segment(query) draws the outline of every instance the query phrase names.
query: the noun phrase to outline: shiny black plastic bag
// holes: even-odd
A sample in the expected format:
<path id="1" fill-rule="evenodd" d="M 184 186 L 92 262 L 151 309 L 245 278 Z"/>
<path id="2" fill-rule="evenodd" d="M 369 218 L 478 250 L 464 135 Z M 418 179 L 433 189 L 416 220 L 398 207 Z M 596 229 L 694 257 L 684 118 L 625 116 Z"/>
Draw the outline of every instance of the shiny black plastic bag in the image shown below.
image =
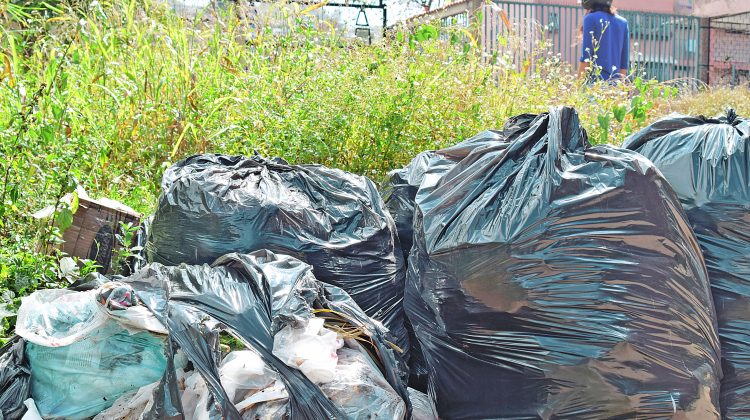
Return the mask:
<path id="1" fill-rule="evenodd" d="M 393 220 L 386 210 L 374 184 L 367 178 L 317 165 L 290 165 L 278 159 L 270 161 L 261 158 L 217 155 L 191 156 L 166 170 L 162 183 L 163 191 L 151 228 L 148 252 L 150 260 L 168 265 L 210 263 L 220 256 L 232 252 L 248 252 L 258 249 L 267 249 L 293 256 L 313 266 L 316 279 L 343 288 L 368 315 L 383 322 L 393 335 L 397 345 L 407 352 L 409 345 L 404 323 L 403 302 L 405 270 Z"/>
<path id="2" fill-rule="evenodd" d="M 431 186 L 424 187 L 417 193 L 414 227 L 415 241 L 410 257 L 405 304 L 429 367 L 430 393 L 442 418 L 574 418 L 578 419 L 687 417 L 706 419 L 718 417 L 719 346 L 706 271 L 697 242 L 670 187 L 653 165 L 637 153 L 608 146 L 590 146 L 573 108 L 557 108 L 537 117 L 526 131 L 512 141 L 481 145 Z"/>
<path id="3" fill-rule="evenodd" d="M 20 419 L 26 411 L 26 407 L 23 402 L 30 397 L 30 368 L 24 352 L 24 341 L 19 337 L 15 337 L 0 349 L 0 418 L 7 420 L 13 420 Z"/>
<path id="4" fill-rule="evenodd" d="M 121 280 L 131 285 L 144 303 L 167 328 L 171 339 L 169 359 L 172 367 L 175 348 L 180 348 L 206 382 L 210 394 L 209 413 L 211 418 L 240 418 L 239 414 L 221 385 L 218 372 L 219 355 L 218 330 L 226 330 L 260 355 L 269 367 L 279 374 L 289 395 L 288 419 L 347 418 L 312 382 L 298 370 L 289 367 L 272 353 L 274 334 L 285 325 L 295 326 L 314 316 L 314 310 L 331 310 L 343 315 L 347 321 L 366 330 L 370 335 L 380 365 L 387 380 L 408 405 L 408 393 L 401 380 L 403 373 L 395 353 L 385 339 L 386 329 L 372 322 L 343 290 L 316 281 L 309 266 L 291 257 L 274 254 L 268 251 L 259 251 L 251 254 L 231 254 L 221 257 L 212 265 L 186 265 L 167 267 L 157 263 L 150 264 L 132 276 Z M 154 403 L 147 418 L 173 418 L 181 415 L 182 409 L 174 369 L 169 367 L 154 394 Z"/>
<path id="5" fill-rule="evenodd" d="M 422 152 L 405 167 L 391 172 L 383 193 L 384 201 L 396 224 L 398 235 L 405 257 L 407 259 L 413 243 L 413 232 L 412 228 L 417 194 L 420 188 L 427 190 L 441 179 L 443 175 L 467 157 L 474 150 L 484 147 L 495 147 L 498 143 L 506 144 L 527 129 L 536 116 L 524 114 L 509 120 L 502 131 L 487 130 L 452 147 L 438 151 Z M 428 373 L 419 344 L 414 335 L 413 329 L 407 319 L 411 348 L 409 360 L 410 370 L 409 386 L 423 392 L 427 392 L 428 380 Z M 468 160 L 463 164 L 472 164 Z"/>
<path id="6" fill-rule="evenodd" d="M 702 249 L 708 270 L 718 321 L 724 378 L 721 383 L 721 395 L 720 404 L 723 417 L 729 419 L 750 419 L 750 122 L 738 118 L 731 110 L 725 118 L 710 119 L 702 117 L 672 116 L 659 121 L 628 138 L 624 146 L 640 153 L 651 160 L 671 184 L 684 208 Z"/>

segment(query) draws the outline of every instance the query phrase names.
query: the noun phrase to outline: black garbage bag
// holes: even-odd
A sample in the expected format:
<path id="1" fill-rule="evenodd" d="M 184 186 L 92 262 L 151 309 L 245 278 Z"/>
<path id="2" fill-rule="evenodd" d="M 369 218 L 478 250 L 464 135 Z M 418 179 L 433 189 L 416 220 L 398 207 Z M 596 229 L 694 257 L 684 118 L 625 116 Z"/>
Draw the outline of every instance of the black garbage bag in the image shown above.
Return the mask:
<path id="1" fill-rule="evenodd" d="M 565 418 L 588 419 L 619 418 L 718 418 L 719 347 L 706 270 L 697 244 L 674 193 L 653 165 L 636 153 L 608 146 L 591 146 L 573 108 L 557 108 L 537 117 L 526 131 L 511 142 L 479 147 L 438 181 L 417 194 L 414 247 L 410 255 L 405 306 L 429 367 L 431 393 L 441 418 Z"/>
<path id="2" fill-rule="evenodd" d="M 441 179 L 443 175 L 467 157 L 474 150 L 484 147 L 493 147 L 499 143 L 507 143 L 526 130 L 536 116 L 528 114 L 523 114 L 508 120 L 502 131 L 488 130 L 447 149 L 422 152 L 405 167 L 391 172 L 383 193 L 384 202 L 395 221 L 402 250 L 407 261 L 413 242 L 413 232 L 412 228 L 417 194 L 420 188 L 427 190 Z M 408 385 L 422 392 L 427 392 L 428 380 L 428 372 L 412 327 L 407 319 L 406 326 L 409 333 L 411 350 L 409 356 L 410 373 Z M 464 164 L 473 163 L 467 160 Z"/>
<path id="3" fill-rule="evenodd" d="M 344 289 L 368 315 L 383 322 L 393 335 L 396 344 L 406 353 L 409 347 L 403 312 L 404 264 L 393 221 L 386 210 L 373 182 L 364 177 L 316 165 L 290 165 L 278 159 L 269 161 L 258 157 L 201 155 L 189 157 L 166 170 L 162 183 L 163 192 L 150 230 L 149 259 L 166 265 L 211 263 L 220 256 L 232 252 L 248 252 L 258 249 L 267 249 L 293 256 L 312 265 L 317 279 Z"/>
<path id="4" fill-rule="evenodd" d="M 652 161 L 670 183 L 685 210 L 701 247 L 708 270 L 717 315 L 724 377 L 721 383 L 720 405 L 723 417 L 729 419 L 750 419 L 750 123 L 730 111 L 726 117 L 713 119 L 701 117 L 671 116 L 659 121 L 628 138 L 623 147 L 637 151 Z"/>
<path id="5" fill-rule="evenodd" d="M 0 419 L 9 420 L 21 419 L 26 410 L 24 401 L 30 397 L 30 368 L 24 352 L 24 341 L 16 336 L 0 349 Z"/>

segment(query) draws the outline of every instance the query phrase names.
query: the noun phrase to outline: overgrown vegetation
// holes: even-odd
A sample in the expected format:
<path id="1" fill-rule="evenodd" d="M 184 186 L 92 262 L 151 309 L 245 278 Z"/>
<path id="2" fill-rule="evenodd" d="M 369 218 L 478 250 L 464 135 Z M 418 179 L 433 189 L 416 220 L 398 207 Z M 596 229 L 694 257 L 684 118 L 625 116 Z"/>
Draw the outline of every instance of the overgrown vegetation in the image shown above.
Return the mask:
<path id="1" fill-rule="evenodd" d="M 520 70 L 511 64 L 512 47 L 503 55 L 486 57 L 464 30 L 445 37 L 429 24 L 412 32 L 394 31 L 385 41 L 369 46 L 347 39 L 312 20 L 300 9 L 288 8 L 283 31 L 274 31 L 264 22 L 245 18 L 235 8 L 188 21 L 173 14 L 166 5 L 142 0 L 77 2 L 19 6 L 11 1 L 0 5 L 0 242 L 0 317 L 13 314 L 20 297 L 40 287 L 64 287 L 59 261 L 64 254 L 38 252 L 61 239 L 61 230 L 70 224 L 74 205 L 60 204 L 60 198 L 80 185 L 92 195 L 117 199 L 146 214 L 152 210 L 159 193 L 159 180 L 165 168 L 188 154 L 207 152 L 280 156 L 294 163 L 321 163 L 381 179 L 388 170 L 403 165 L 421 150 L 444 147 L 488 128 L 500 127 L 509 116 L 526 112 L 544 112 L 549 106 L 564 104 L 577 107 L 593 142 L 620 142 L 627 133 L 672 110 L 712 114 L 731 106 L 748 115 L 748 95 L 746 89 L 686 93 L 649 82 L 616 86 L 587 86 L 550 55 L 533 57 Z M 30 214 L 48 205 L 56 205 L 54 219 L 38 222 Z M 12 324 L 12 315 L 1 322 L 0 337 Z M 92 269 L 91 263 L 81 262 L 78 275 Z"/>

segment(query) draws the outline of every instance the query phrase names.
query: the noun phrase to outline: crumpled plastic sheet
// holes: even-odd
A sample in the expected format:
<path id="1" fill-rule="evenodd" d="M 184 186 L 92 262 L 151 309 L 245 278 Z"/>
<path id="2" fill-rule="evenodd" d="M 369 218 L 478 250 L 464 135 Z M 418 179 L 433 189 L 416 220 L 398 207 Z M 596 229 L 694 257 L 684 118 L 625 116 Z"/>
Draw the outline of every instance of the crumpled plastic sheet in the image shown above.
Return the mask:
<path id="1" fill-rule="evenodd" d="M 411 250 L 413 241 L 413 225 L 416 197 L 420 189 L 428 190 L 456 165 L 464 160 L 479 145 L 487 144 L 491 145 L 506 144 L 525 131 L 536 116 L 528 114 L 522 114 L 508 120 L 502 131 L 487 130 L 454 146 L 443 150 L 422 152 L 405 167 L 389 173 L 389 180 L 384 189 L 383 196 L 385 204 L 395 221 L 400 241 L 406 260 Z M 414 334 L 412 327 L 407 317 L 406 327 L 409 333 L 411 349 L 409 361 L 410 369 L 409 385 L 425 393 L 428 385 L 428 371 L 422 356 L 419 343 Z M 473 161 L 467 160 L 464 164 L 469 165 Z"/>
<path id="2" fill-rule="evenodd" d="M 149 260 L 167 265 L 211 263 L 220 256 L 233 252 L 248 252 L 260 249 L 267 249 L 295 257 L 311 265 L 317 279 L 344 289 L 368 315 L 384 323 L 394 336 L 396 344 L 408 354 L 409 344 L 404 324 L 403 301 L 405 270 L 394 222 L 386 210 L 374 183 L 367 178 L 318 165 L 290 165 L 280 159 L 268 160 L 255 156 L 196 155 L 174 165 L 165 172 L 162 184 L 162 192 L 150 231 L 150 242 L 147 247 Z"/>
<path id="3" fill-rule="evenodd" d="M 26 411 L 24 401 L 30 397 L 31 375 L 29 364 L 24 352 L 25 342 L 17 336 L 0 349 L 0 418 L 7 420 L 11 420 L 20 419 Z"/>
<path id="4" fill-rule="evenodd" d="M 670 183 L 685 210 L 702 249 L 707 267 L 717 314 L 724 376 L 722 380 L 720 405 L 723 419 L 750 419 L 750 123 L 730 110 L 726 116 L 713 119 L 680 115 L 669 116 L 643 129 L 626 140 L 624 147 L 637 151 L 652 161 Z"/>
<path id="5" fill-rule="evenodd" d="M 396 353 L 385 340 L 386 330 L 378 323 L 372 322 L 342 289 L 315 281 L 310 266 L 290 257 L 274 254 L 269 251 L 259 251 L 248 255 L 232 254 L 219 258 L 213 265 L 168 267 L 154 262 L 124 281 L 133 286 L 139 297 L 167 327 L 173 346 L 170 356 L 176 346 L 182 350 L 205 382 L 209 393 L 205 407 L 210 419 L 242 417 L 219 379 L 218 325 L 225 329 L 258 354 L 280 378 L 289 397 L 289 402 L 283 409 L 286 416 L 297 419 L 348 418 L 327 396 L 300 371 L 290 367 L 273 355 L 273 335 L 286 325 L 304 325 L 313 315 L 315 309 L 329 309 L 345 315 L 347 319 L 366 330 L 371 336 L 389 384 L 408 405 L 408 394 L 400 379 L 403 375 L 397 362 Z M 175 417 L 183 413 L 175 369 L 169 367 L 156 389 L 153 406 L 143 416 L 158 418 Z"/>
<path id="6" fill-rule="evenodd" d="M 609 146 L 591 146 L 573 108 L 555 108 L 535 118 L 528 129 L 509 142 L 479 141 L 468 155 L 435 182 L 421 188 L 416 197 L 413 249 L 410 256 L 405 305 L 426 359 L 430 375 L 430 392 L 441 418 L 565 418 L 588 419 L 617 418 L 719 418 L 719 343 L 707 274 L 698 245 L 676 196 L 655 166 L 637 153 Z"/>

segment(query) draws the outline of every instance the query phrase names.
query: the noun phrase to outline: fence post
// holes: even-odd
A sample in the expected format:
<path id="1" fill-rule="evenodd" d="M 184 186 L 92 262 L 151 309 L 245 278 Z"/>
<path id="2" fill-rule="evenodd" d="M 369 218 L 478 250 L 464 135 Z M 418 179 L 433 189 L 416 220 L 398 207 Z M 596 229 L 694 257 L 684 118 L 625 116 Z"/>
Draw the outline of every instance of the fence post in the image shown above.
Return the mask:
<path id="1" fill-rule="evenodd" d="M 711 18 L 701 18 L 699 23 L 700 31 L 700 41 L 699 62 L 699 79 L 708 85 L 710 81 L 711 45 Z"/>

